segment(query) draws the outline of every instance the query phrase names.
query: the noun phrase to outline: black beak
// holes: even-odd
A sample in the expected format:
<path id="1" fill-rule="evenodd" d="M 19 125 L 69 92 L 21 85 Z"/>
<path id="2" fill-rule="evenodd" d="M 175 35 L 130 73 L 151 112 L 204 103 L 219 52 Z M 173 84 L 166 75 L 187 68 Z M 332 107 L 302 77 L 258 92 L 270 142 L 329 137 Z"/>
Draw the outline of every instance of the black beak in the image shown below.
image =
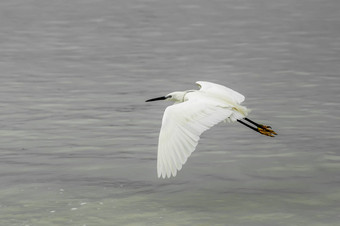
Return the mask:
<path id="1" fill-rule="evenodd" d="M 161 97 L 159 97 L 147 100 L 144 102 L 149 102 L 153 101 L 164 100 L 168 98 L 169 97 L 163 96 Z"/>

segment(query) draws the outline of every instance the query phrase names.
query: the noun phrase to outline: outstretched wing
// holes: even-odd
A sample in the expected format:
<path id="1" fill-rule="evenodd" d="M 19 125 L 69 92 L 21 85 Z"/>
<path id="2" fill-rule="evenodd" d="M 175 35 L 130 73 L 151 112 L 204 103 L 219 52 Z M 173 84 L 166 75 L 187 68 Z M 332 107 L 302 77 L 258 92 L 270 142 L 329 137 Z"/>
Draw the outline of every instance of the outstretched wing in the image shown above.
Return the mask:
<path id="1" fill-rule="evenodd" d="M 197 81 L 196 83 L 200 88 L 200 90 L 211 94 L 215 96 L 217 96 L 221 98 L 225 98 L 225 97 L 229 98 L 236 103 L 240 104 L 241 103 L 245 100 L 245 97 L 241 94 L 231 89 L 221 85 L 209 82 L 203 81 Z"/>
<path id="2" fill-rule="evenodd" d="M 231 115 L 232 111 L 226 108 L 210 104 L 208 101 L 196 100 L 198 99 L 190 100 L 179 104 L 172 105 L 166 108 L 163 117 L 161 129 L 159 137 L 157 164 L 158 177 L 166 177 L 175 176 L 185 163 L 187 159 L 195 149 L 202 133 Z"/>

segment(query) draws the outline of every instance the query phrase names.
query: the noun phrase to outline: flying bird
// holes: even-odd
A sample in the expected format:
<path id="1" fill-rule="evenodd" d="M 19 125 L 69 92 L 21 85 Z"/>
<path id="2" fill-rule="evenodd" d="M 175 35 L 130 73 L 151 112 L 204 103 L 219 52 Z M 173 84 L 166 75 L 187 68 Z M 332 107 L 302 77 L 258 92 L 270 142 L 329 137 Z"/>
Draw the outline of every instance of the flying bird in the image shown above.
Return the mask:
<path id="1" fill-rule="evenodd" d="M 196 147 L 202 133 L 222 121 L 229 122 L 238 122 L 247 127 L 263 135 L 273 137 L 278 134 L 272 130 L 270 126 L 259 124 L 247 118 L 250 110 L 240 104 L 246 99 L 243 95 L 231 89 L 221 85 L 210 82 L 202 81 L 195 82 L 201 88 L 198 90 L 176 91 L 164 96 L 146 100 L 148 102 L 162 100 L 167 100 L 174 101 L 173 105 L 167 107 L 164 112 L 159 138 L 157 160 L 157 173 L 159 178 L 175 177 L 178 171 L 180 170 Z"/>

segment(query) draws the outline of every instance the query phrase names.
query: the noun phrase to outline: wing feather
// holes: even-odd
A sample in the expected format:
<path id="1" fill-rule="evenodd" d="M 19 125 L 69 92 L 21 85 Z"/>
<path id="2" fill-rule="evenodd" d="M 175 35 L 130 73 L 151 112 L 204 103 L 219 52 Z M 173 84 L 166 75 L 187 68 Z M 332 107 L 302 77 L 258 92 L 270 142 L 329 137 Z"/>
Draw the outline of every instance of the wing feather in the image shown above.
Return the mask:
<path id="1" fill-rule="evenodd" d="M 198 84 L 200 88 L 200 90 L 211 94 L 215 96 L 219 96 L 221 98 L 229 98 L 233 101 L 239 104 L 243 102 L 245 99 L 245 97 L 241 94 L 227 87 L 217 84 L 209 82 L 203 81 L 197 81 L 196 84 Z"/>
<path id="2" fill-rule="evenodd" d="M 162 125 L 159 137 L 157 164 L 158 177 L 167 177 L 176 176 L 178 170 L 180 170 L 196 147 L 202 133 L 218 123 L 229 117 L 233 113 L 230 109 L 210 104 L 206 101 L 190 100 L 185 102 L 167 107 L 163 116 Z"/>

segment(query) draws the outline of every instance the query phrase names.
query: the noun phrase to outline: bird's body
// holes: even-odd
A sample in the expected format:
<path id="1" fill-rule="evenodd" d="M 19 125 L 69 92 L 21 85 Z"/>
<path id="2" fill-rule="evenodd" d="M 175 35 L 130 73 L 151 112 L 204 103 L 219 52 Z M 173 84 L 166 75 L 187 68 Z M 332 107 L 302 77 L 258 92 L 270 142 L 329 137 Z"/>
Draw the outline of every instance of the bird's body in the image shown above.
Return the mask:
<path id="1" fill-rule="evenodd" d="M 196 82 L 200 88 L 199 90 L 193 90 L 173 92 L 165 96 L 148 100 L 146 101 L 165 100 L 171 100 L 176 103 L 166 108 L 163 117 L 158 146 L 157 167 L 158 177 L 168 177 L 175 176 L 185 163 L 187 159 L 195 149 L 198 143 L 201 134 L 208 129 L 222 121 L 231 122 L 239 121 L 246 124 L 240 120 L 245 119 L 251 122 L 257 126 L 256 130 L 265 135 L 272 136 L 276 133 L 267 127 L 256 123 L 246 118 L 250 110 L 240 104 L 246 99 L 242 94 L 224 86 L 209 82 L 200 81 Z M 246 125 L 255 130 L 255 128 L 247 124 Z"/>

